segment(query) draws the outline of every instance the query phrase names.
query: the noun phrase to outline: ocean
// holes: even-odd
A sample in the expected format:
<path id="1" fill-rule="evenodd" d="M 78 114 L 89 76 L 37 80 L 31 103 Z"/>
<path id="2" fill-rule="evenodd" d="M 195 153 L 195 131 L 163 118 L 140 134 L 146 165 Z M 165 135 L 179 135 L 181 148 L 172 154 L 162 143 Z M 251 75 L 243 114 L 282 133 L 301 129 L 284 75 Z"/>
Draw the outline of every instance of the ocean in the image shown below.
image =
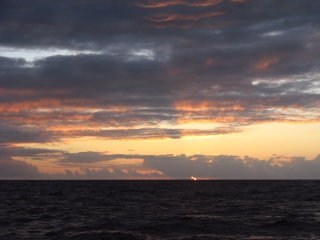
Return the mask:
<path id="1" fill-rule="evenodd" d="M 148 239 L 177 239 L 181 240 L 228 239 L 320 239 L 320 181 L 267 181 L 217 180 L 213 181 L 169 180 L 140 180 L 72 181 L 9 181 L 1 180 L 0 185 L 0 239 L 121 239 L 125 240 Z"/>

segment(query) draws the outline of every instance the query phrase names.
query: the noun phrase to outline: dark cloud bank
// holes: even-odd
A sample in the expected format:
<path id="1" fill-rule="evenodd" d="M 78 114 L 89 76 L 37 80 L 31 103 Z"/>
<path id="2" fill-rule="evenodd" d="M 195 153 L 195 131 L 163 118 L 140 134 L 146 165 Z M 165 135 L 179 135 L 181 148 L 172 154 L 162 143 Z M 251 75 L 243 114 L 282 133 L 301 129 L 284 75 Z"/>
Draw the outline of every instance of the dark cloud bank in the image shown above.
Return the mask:
<path id="1" fill-rule="evenodd" d="M 320 173 L 320 154 L 314 160 L 307 160 L 302 157 L 288 157 L 275 155 L 266 160 L 262 160 L 251 158 L 247 156 L 243 157 L 221 155 L 217 156 L 205 155 L 194 155 L 190 156 L 182 155 L 145 155 L 109 154 L 94 152 L 71 153 L 41 149 L 29 149 L 14 147 L 7 151 L 1 150 L 4 156 L 0 161 L 0 178 L 5 179 L 188 179 L 192 176 L 204 179 L 319 179 Z M 80 166 L 81 171 L 71 171 L 66 169 L 64 173 L 58 173 L 54 174 L 42 173 L 33 165 L 20 160 L 14 160 L 8 155 L 21 156 L 27 156 L 32 159 L 41 161 L 50 158 L 55 159 L 56 164 L 67 167 Z M 97 167 L 101 163 L 116 159 L 143 159 L 141 165 L 134 167 L 128 165 L 124 165 L 105 167 Z M 141 173 L 140 169 L 149 169 L 149 173 Z M 88 167 L 88 165 L 95 163 L 96 167 Z"/>

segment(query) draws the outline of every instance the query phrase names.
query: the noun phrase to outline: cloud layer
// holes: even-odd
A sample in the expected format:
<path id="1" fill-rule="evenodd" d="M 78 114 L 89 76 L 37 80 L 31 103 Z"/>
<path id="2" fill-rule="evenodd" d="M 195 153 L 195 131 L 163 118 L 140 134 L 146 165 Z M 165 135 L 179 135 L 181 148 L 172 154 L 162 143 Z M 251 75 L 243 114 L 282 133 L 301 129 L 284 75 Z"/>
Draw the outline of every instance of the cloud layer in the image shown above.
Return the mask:
<path id="1" fill-rule="evenodd" d="M 303 123 L 319 122 L 320 110 L 320 64 L 320 17 L 319 12 L 320 2 L 311 0 L 282 1 L 272 0 L 126 0 L 41 1 L 37 0 L 5 0 L 0 2 L 0 48 L 12 54 L 0 54 L 0 147 L 4 153 L 2 157 L 8 169 L 15 164 L 35 174 L 37 170 L 33 166 L 7 159 L 17 144 L 40 143 L 59 143 L 65 140 L 86 137 L 113 140 L 144 139 L 177 139 L 188 136 L 211 136 L 243 132 L 246 126 L 258 123 L 280 122 Z M 233 167 L 246 169 L 250 178 L 255 176 L 245 159 L 225 157 Z M 171 174 L 165 169 L 155 168 L 158 157 L 143 158 L 145 166 L 161 171 L 168 177 L 187 177 Z M 51 158 L 62 153 L 65 162 L 71 158 L 65 151 L 56 153 L 45 151 L 44 155 L 33 156 Z M 208 177 L 215 177 L 218 164 L 212 169 L 202 162 L 203 172 L 209 169 Z M 216 125 L 211 128 L 185 127 L 192 123 L 208 123 Z M 260 161 L 254 161 L 256 171 L 267 177 L 273 176 L 258 168 Z M 190 161 L 185 156 L 187 169 L 200 161 Z M 26 60 L 31 51 L 36 57 L 38 52 L 42 53 L 32 61 Z M 18 157 L 29 157 L 30 150 L 24 149 Z M 179 170 L 162 162 L 161 166 Z M 272 166 L 272 172 L 276 175 L 276 167 Z M 306 167 L 309 162 L 304 161 L 302 165 Z M 56 51 L 64 54 L 52 54 Z M 178 164 L 175 157 L 172 162 Z"/>
<path id="2" fill-rule="evenodd" d="M 314 160 L 307 160 L 302 157 L 289 157 L 274 155 L 270 158 L 266 160 L 260 160 L 246 156 L 242 158 L 237 156 L 217 155 L 218 156 L 206 155 L 194 155 L 190 156 L 182 155 L 149 155 L 111 154 L 95 152 L 87 152 L 71 153 L 41 149 L 10 148 L 10 153 L 1 150 L 5 157 L 0 161 L 0 178 L 5 179 L 188 179 L 192 176 L 195 176 L 199 179 L 319 179 L 320 173 L 320 154 Z M 8 155 L 19 156 L 27 156 L 32 159 L 41 161 L 49 158 L 54 159 L 56 164 L 66 168 L 64 173 L 43 173 L 39 171 L 37 167 L 24 161 L 19 160 L 15 160 Z M 114 165 L 114 164 L 104 165 L 118 159 L 126 159 L 133 162 L 133 165 L 127 164 Z M 79 167 L 79 170 L 73 171 L 66 169 L 75 166 Z M 143 160 L 137 164 L 133 161 L 138 159 Z"/>
<path id="3" fill-rule="evenodd" d="M 87 129 L 120 128 L 117 137 L 122 136 L 121 129 L 134 128 L 142 129 L 130 134 L 131 138 L 138 138 L 151 127 L 156 127 L 150 138 L 179 137 L 185 133 L 177 129 L 178 134 L 167 134 L 169 130 L 159 128 L 159 124 L 175 125 L 180 123 L 197 122 L 221 123 L 227 129 L 224 133 L 235 132 L 234 125 L 240 126 L 255 123 L 280 121 L 303 122 L 319 121 L 320 86 L 319 81 L 319 16 L 316 10 L 319 5 L 316 1 L 300 1 L 288 2 L 268 1 L 75 1 L 3 1 L 0 9 L 1 13 L 0 45 L 14 49 L 46 49 L 50 48 L 88 51 L 92 54 L 60 55 L 39 59 L 29 64 L 22 58 L 0 57 L 0 116 L 1 126 L 7 129 L 9 123 L 19 130 L 32 130 L 32 134 L 49 135 L 42 131 L 65 130 L 56 134 L 56 140 L 68 135 L 67 130 Z M 203 134 L 214 135 L 217 130 L 211 130 Z M 42 141 L 35 138 L 30 141 Z M 43 142 L 50 139 L 43 137 Z"/>

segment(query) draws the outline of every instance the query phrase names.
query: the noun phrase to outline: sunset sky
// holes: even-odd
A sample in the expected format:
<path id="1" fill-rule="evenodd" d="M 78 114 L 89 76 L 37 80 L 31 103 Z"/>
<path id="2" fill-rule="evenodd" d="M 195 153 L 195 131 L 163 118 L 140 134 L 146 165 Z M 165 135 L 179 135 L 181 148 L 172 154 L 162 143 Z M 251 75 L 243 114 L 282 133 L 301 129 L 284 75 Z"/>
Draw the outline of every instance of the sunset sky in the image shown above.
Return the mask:
<path id="1" fill-rule="evenodd" d="M 1 0 L 0 5 L 0 179 L 188 179 L 192 176 L 202 179 L 263 179 L 320 178 L 320 1 L 308 0 L 58 0 Z"/>

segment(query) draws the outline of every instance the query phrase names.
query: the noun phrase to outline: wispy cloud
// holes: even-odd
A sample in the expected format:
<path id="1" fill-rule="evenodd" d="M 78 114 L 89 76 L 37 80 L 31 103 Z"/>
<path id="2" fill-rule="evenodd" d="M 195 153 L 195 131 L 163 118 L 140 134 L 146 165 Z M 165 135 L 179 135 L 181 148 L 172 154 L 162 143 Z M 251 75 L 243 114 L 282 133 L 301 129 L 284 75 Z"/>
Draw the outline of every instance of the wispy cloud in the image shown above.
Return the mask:
<path id="1" fill-rule="evenodd" d="M 161 22 L 174 21 L 185 20 L 196 21 L 204 18 L 208 18 L 216 16 L 222 15 L 225 13 L 221 12 L 206 12 L 208 13 L 204 13 L 193 15 L 184 15 L 180 14 L 164 15 L 158 15 L 146 18 L 148 20 L 155 22 Z"/>
<path id="2" fill-rule="evenodd" d="M 157 8 L 170 6 L 175 5 L 181 5 L 201 7 L 206 7 L 214 5 L 222 2 L 224 0 L 199 0 L 195 1 L 185 0 L 143 0 L 141 1 L 135 1 L 134 4 L 141 7 L 148 8 Z"/>

